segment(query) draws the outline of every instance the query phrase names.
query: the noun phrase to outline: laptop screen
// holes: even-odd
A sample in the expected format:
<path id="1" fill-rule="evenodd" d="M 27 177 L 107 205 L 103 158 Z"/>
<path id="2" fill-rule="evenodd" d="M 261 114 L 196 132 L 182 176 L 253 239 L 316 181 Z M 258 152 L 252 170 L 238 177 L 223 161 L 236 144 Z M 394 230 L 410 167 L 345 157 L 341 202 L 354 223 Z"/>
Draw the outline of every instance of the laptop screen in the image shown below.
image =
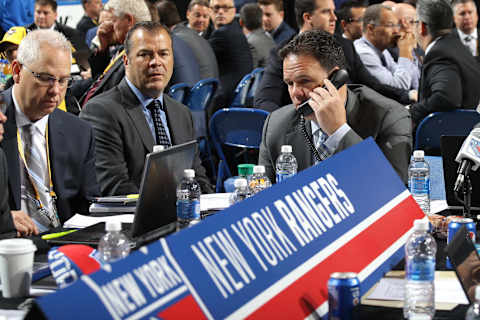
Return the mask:
<path id="1" fill-rule="evenodd" d="M 179 145 L 177 145 L 162 151 L 148 154 L 146 159 L 135 216 L 132 228 L 132 237 L 137 237 L 160 227 L 176 221 L 176 187 L 182 178 L 184 169 L 191 169 L 196 151 L 196 140 Z"/>

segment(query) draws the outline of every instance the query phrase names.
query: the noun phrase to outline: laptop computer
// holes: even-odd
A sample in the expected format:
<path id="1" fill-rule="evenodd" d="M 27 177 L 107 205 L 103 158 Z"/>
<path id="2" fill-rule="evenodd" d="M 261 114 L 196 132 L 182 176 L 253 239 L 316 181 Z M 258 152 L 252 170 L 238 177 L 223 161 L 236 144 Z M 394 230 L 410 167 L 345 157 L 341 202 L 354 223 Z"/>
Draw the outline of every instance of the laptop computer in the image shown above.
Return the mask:
<path id="1" fill-rule="evenodd" d="M 171 233 L 176 230 L 176 187 L 182 178 L 184 169 L 192 168 L 197 146 L 196 140 L 182 144 L 174 146 L 163 151 L 147 154 L 133 224 L 122 224 L 122 230 L 129 238 L 133 247 L 137 247 Z M 49 244 L 55 245 L 72 244 L 84 244 L 96 246 L 101 237 L 105 234 L 105 223 L 99 223 L 69 234 L 63 237 L 48 240 Z"/>
<path id="2" fill-rule="evenodd" d="M 471 305 L 475 300 L 475 288 L 477 284 L 480 284 L 480 258 L 477 250 L 465 226 L 461 227 L 446 248 L 447 255 L 455 269 L 455 272 Z"/>
<path id="3" fill-rule="evenodd" d="M 458 176 L 457 172 L 459 164 L 455 159 L 466 137 L 467 136 L 452 136 L 446 135 L 441 137 L 440 141 L 441 145 L 441 151 L 443 166 L 445 188 L 446 198 L 449 214 L 454 214 L 458 215 L 462 213 L 463 204 L 458 201 L 453 190 L 455 182 Z M 470 171 L 470 179 L 472 186 L 471 207 L 472 211 L 480 210 L 480 170 L 475 171 Z M 463 194 L 459 194 L 460 197 L 463 201 Z"/>

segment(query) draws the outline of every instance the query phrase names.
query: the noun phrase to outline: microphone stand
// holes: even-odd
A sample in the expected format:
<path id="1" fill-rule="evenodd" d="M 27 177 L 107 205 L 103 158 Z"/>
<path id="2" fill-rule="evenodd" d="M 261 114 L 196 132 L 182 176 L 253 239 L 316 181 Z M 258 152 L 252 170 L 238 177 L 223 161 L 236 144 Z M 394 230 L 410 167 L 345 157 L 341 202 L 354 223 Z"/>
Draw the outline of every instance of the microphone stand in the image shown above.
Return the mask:
<path id="1" fill-rule="evenodd" d="M 471 218 L 471 205 L 472 185 L 468 174 L 465 178 L 463 185 L 463 194 L 464 198 L 463 205 L 463 216 L 469 218 Z"/>

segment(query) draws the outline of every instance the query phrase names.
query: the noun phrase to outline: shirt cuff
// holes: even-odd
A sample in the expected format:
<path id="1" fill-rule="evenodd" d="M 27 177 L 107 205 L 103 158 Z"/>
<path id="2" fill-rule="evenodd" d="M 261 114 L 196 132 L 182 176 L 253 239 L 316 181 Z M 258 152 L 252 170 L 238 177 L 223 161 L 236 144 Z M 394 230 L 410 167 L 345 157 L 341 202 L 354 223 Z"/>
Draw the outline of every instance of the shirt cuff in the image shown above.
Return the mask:
<path id="1" fill-rule="evenodd" d="M 323 144 L 327 147 L 330 154 L 334 154 L 340 142 L 347 133 L 351 128 L 350 127 L 347 123 L 344 123 L 341 127 L 336 130 L 332 135 L 331 134 Z"/>

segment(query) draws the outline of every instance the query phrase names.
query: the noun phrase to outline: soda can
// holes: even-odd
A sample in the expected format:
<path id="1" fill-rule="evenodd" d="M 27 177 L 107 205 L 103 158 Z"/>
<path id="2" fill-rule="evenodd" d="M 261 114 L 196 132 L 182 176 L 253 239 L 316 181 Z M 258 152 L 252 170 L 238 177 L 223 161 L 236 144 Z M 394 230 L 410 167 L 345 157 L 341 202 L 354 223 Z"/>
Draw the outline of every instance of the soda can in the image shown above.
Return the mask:
<path id="1" fill-rule="evenodd" d="M 452 218 L 448 225 L 448 229 L 447 244 L 451 242 L 453 239 L 456 233 L 461 227 L 465 225 L 469 236 L 473 242 L 474 244 L 476 240 L 476 226 L 472 219 L 468 218 L 459 217 L 457 218 Z M 447 256 L 446 266 L 449 270 L 453 268 Z"/>
<path id="2" fill-rule="evenodd" d="M 336 272 L 331 274 L 330 278 L 328 281 L 328 296 L 329 314 L 328 319 L 333 320 L 349 320 L 353 318 L 353 308 L 360 303 L 360 283 L 356 273 L 350 272 Z"/>

